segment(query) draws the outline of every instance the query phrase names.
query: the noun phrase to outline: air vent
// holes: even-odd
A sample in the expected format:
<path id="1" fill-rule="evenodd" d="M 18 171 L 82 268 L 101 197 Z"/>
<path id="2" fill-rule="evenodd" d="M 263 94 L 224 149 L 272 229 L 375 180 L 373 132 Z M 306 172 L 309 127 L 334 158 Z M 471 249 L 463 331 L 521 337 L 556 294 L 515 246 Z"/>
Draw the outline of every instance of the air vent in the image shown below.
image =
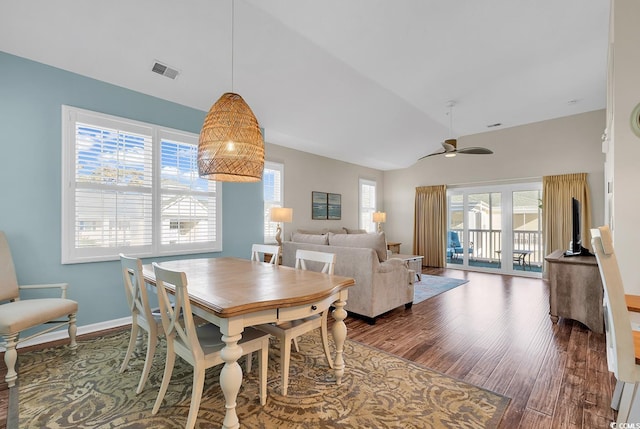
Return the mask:
<path id="1" fill-rule="evenodd" d="M 169 78 L 174 79 L 176 78 L 179 73 L 179 71 L 157 61 L 153 63 L 152 72 L 156 73 Z"/>

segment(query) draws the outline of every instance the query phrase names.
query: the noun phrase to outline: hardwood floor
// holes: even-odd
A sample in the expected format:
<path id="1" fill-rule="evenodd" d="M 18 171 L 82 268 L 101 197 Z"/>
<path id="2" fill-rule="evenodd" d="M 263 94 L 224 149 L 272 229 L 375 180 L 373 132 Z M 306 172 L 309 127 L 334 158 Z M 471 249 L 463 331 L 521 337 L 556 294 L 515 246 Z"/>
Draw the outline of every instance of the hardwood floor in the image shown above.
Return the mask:
<path id="1" fill-rule="evenodd" d="M 400 308 L 381 316 L 374 326 L 354 317 L 347 317 L 348 337 L 421 364 L 433 369 L 511 398 L 511 402 L 499 427 L 504 429 L 583 428 L 607 428 L 615 416 L 609 406 L 615 380 L 607 370 L 604 335 L 593 333 L 580 323 L 561 319 L 557 325 L 549 321 L 548 285 L 543 280 L 452 270 L 426 268 L 423 273 L 468 279 L 468 283 L 418 304 L 407 310 Z M 7 390 L 0 390 L 0 428 L 6 420 L 6 404 Z M 3 379 L 5 370 L 1 364 L 0 375 Z"/>

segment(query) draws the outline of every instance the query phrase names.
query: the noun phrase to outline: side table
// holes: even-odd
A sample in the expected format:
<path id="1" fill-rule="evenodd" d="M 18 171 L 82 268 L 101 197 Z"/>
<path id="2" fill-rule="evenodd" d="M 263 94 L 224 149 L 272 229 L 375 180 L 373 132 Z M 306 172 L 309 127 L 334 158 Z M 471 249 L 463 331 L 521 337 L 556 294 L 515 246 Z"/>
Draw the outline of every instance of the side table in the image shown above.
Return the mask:
<path id="1" fill-rule="evenodd" d="M 271 253 L 264 253 L 264 262 L 269 263 L 270 263 L 273 256 Z M 280 254 L 279 256 L 278 265 L 281 265 L 282 263 L 282 255 Z"/>
<path id="2" fill-rule="evenodd" d="M 403 243 L 397 242 L 387 242 L 387 249 L 393 253 L 395 254 L 399 254 L 400 252 L 400 245 Z"/>

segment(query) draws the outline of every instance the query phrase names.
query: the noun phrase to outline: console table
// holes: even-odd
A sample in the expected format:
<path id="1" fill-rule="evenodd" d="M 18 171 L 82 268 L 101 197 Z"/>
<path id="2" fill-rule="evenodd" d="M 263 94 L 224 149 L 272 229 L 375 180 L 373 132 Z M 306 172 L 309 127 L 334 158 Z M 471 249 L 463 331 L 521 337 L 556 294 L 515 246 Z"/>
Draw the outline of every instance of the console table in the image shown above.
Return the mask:
<path id="1" fill-rule="evenodd" d="M 556 250 L 544 258 L 549 263 L 550 305 L 550 318 L 556 324 L 559 317 L 571 319 L 581 322 L 594 332 L 603 333 L 604 328 L 603 305 L 603 288 L 596 258 L 589 256 L 575 256 L 565 257 L 562 250 Z"/>

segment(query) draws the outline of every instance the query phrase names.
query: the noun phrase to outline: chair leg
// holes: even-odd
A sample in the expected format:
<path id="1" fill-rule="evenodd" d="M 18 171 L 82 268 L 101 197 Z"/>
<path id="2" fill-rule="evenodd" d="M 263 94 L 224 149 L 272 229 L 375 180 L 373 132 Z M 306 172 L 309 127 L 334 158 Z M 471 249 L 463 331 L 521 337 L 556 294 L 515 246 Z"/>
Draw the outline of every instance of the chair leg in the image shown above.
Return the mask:
<path id="1" fill-rule="evenodd" d="M 322 317 L 321 326 L 321 333 L 322 341 L 326 357 L 330 368 L 333 368 L 333 361 L 332 359 L 328 341 L 328 323 L 327 319 L 328 315 L 326 310 L 321 316 Z"/>
<path id="2" fill-rule="evenodd" d="M 297 337 L 294 337 L 293 340 L 294 348 L 297 354 L 298 353 L 300 352 L 299 346 L 297 341 Z"/>
<path id="3" fill-rule="evenodd" d="M 253 353 L 251 352 L 245 355 L 246 361 L 246 373 L 250 373 L 252 368 L 252 359 Z"/>
<path id="4" fill-rule="evenodd" d="M 259 352 L 259 368 L 260 390 L 260 402 L 263 407 L 266 404 L 267 394 L 267 383 L 268 361 L 268 356 L 269 340 L 267 336 L 262 343 L 262 347 Z"/>
<path id="5" fill-rule="evenodd" d="M 610 405 L 612 409 L 617 411 L 619 409 L 620 405 L 621 398 L 624 385 L 624 382 L 617 380 L 612 397 L 611 405 Z"/>
<path id="6" fill-rule="evenodd" d="M 194 429 L 200 405 L 204 384 L 205 372 L 205 368 L 200 365 L 195 365 L 193 378 L 192 395 L 189 412 L 185 429 Z"/>
<path id="7" fill-rule="evenodd" d="M 138 333 L 139 328 L 137 324 L 134 320 L 131 327 L 130 338 L 127 350 L 122 364 L 120 368 L 120 373 L 124 372 L 133 353 L 133 350 L 136 345 Z"/>
<path id="8" fill-rule="evenodd" d="M 151 368 L 153 363 L 153 360 L 158 341 L 157 335 L 153 335 L 152 333 L 148 333 L 147 351 L 146 354 L 144 366 L 138 386 L 136 390 L 136 394 L 141 393 L 143 389 L 149 374 Z"/>
<path id="9" fill-rule="evenodd" d="M 15 386 L 15 382 L 17 378 L 17 373 L 15 370 L 15 366 L 17 359 L 17 354 L 16 347 L 19 333 L 3 336 L 4 340 L 6 344 L 5 348 L 6 348 L 5 352 L 4 359 L 7 369 L 7 373 L 5 379 L 7 384 L 10 388 Z"/>
<path id="10" fill-rule="evenodd" d="M 627 420 L 627 423 L 635 423 L 640 422 L 640 392 L 636 384 L 634 387 L 634 393 Z"/>
<path id="11" fill-rule="evenodd" d="M 281 368 L 282 390 L 282 395 L 285 396 L 287 395 L 288 384 L 289 370 L 289 364 L 291 352 L 291 343 L 292 339 L 288 337 L 281 339 L 280 345 L 281 343 Z"/>
<path id="12" fill-rule="evenodd" d="M 624 383 L 620 404 L 618 412 L 617 421 L 619 423 L 626 423 L 628 419 L 631 407 L 635 393 L 636 387 L 635 383 Z"/>
<path id="13" fill-rule="evenodd" d="M 77 330 L 76 319 L 76 312 L 69 315 L 68 335 L 69 333 L 70 343 L 69 347 L 72 352 L 75 356 L 78 345 L 76 339 Z"/>
<path id="14" fill-rule="evenodd" d="M 167 342 L 167 352 L 164 372 L 162 381 L 160 389 L 152 410 L 152 414 L 154 415 L 157 413 L 166 393 L 171 377 L 176 357 L 173 349 L 173 345 L 169 339 Z"/>

